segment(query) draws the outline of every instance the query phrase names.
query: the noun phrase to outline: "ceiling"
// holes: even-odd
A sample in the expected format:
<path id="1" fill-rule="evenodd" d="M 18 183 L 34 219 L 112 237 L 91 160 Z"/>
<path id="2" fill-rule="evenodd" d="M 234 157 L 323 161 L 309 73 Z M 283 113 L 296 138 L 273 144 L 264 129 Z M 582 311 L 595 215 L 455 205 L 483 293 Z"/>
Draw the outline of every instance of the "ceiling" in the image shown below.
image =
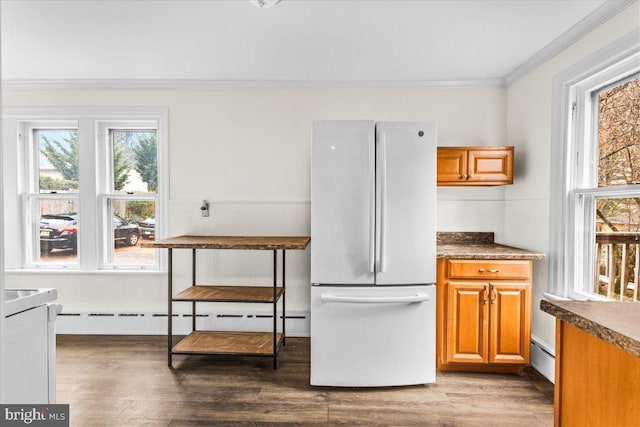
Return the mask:
<path id="1" fill-rule="evenodd" d="M 284 0 L 270 9 L 259 9 L 247 0 L 209 1 L 119 1 L 114 0 L 58 1 L 4 1 L 0 3 L 1 72 L 3 80 L 166 80 L 340 82 L 375 81 L 476 81 L 502 79 L 607 2 L 590 0 L 419 1 L 415 0 Z"/>

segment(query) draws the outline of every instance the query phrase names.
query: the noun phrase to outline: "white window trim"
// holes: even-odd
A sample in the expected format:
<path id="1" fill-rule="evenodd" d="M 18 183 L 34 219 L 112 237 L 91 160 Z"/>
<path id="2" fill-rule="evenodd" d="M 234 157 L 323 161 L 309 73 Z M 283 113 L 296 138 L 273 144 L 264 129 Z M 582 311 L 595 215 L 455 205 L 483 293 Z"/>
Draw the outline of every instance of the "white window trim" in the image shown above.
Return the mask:
<path id="1" fill-rule="evenodd" d="M 158 157 L 158 190 L 156 211 L 160 220 L 156 224 L 156 238 L 165 237 L 168 229 L 169 164 L 168 155 L 168 108 L 164 107 L 4 107 L 3 111 L 2 152 L 4 176 L 15 178 L 11 181 L 5 180 L 3 190 L 5 224 L 11 225 L 5 228 L 4 242 L 12 242 L 11 250 L 5 251 L 5 267 L 7 271 L 59 271 L 59 268 L 43 265 L 36 268 L 24 264 L 25 257 L 23 239 L 26 225 L 22 218 L 22 209 L 20 197 L 27 187 L 24 182 L 26 162 L 23 151 L 20 147 L 20 122 L 43 123 L 77 122 L 79 139 L 88 138 L 95 141 L 99 123 L 119 122 L 141 122 L 156 121 L 158 125 L 157 129 Z M 103 272 L 97 245 L 88 242 L 83 245 L 81 234 L 79 245 L 79 268 L 72 269 L 82 273 Z M 96 200 L 80 198 L 80 206 L 85 220 L 96 221 L 93 229 L 97 229 L 97 223 L 100 214 Z M 80 170 L 80 185 L 95 189 L 97 177 L 95 171 Z M 161 252 L 159 262 L 159 269 L 139 269 L 151 273 L 166 271 L 166 256 Z M 95 158 L 97 146 L 91 143 L 91 148 L 84 147 L 80 152 L 81 161 L 85 156 Z M 64 270 L 68 272 L 72 270 L 67 266 Z M 124 270 L 124 265 L 118 269 Z M 133 272 L 138 270 L 127 270 Z"/>
<path id="2" fill-rule="evenodd" d="M 640 30 L 635 29 L 554 77 L 552 85 L 551 169 L 550 208 L 549 277 L 548 292 L 551 296 L 576 299 L 597 298 L 592 294 L 588 295 L 575 291 L 575 282 L 584 278 L 575 277 L 574 262 L 583 262 L 576 259 L 576 246 L 585 236 L 575 236 L 576 221 L 585 219 L 576 218 L 574 208 L 577 197 L 584 192 L 575 190 L 579 183 L 585 183 L 585 177 L 576 175 L 584 162 L 594 162 L 594 155 L 589 148 L 580 150 L 578 146 L 590 130 L 591 123 L 589 115 L 591 110 L 577 111 L 578 115 L 573 115 L 574 106 L 581 96 L 596 84 L 601 86 L 608 79 L 614 82 L 623 70 L 640 69 Z M 583 196 L 594 197 L 587 191 Z"/>
<path id="3" fill-rule="evenodd" d="M 107 204 L 109 199 L 118 200 L 157 200 L 156 195 L 126 194 L 117 194 L 111 189 L 113 181 L 112 169 L 107 167 L 107 163 L 103 161 L 98 164 L 97 177 L 97 186 L 98 190 L 97 199 L 98 230 L 101 236 L 105 236 L 113 232 L 112 228 L 104 229 L 105 225 L 110 223 L 109 219 L 103 216 L 107 211 Z M 113 121 L 97 120 L 96 125 L 96 136 L 97 142 L 96 147 L 108 162 L 112 162 L 112 149 L 109 138 L 109 131 L 113 129 L 121 130 L 126 129 L 145 130 L 158 128 L 152 124 L 157 120 L 125 120 Z M 106 262 L 107 251 L 113 250 L 111 244 L 112 238 L 103 239 L 99 252 L 99 270 L 130 270 L 137 269 L 144 270 L 148 269 L 155 270 L 156 266 L 119 264 Z M 156 251 L 156 263 L 160 262 L 159 257 L 163 251 Z M 158 171 L 161 171 L 158 164 Z"/>

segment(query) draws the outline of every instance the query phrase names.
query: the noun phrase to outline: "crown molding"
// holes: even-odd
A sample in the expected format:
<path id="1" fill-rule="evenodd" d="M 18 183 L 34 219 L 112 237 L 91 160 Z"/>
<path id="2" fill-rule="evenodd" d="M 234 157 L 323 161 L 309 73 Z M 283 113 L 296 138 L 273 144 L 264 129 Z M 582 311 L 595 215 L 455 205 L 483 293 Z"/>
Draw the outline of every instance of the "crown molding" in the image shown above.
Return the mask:
<path id="1" fill-rule="evenodd" d="M 632 4 L 639 0 L 609 0 L 584 18 L 568 30 L 509 73 L 505 78 L 506 86 L 509 86 L 564 50 L 581 38 Z"/>
<path id="2" fill-rule="evenodd" d="M 205 80 L 195 79 L 191 80 L 151 79 L 101 79 L 93 80 L 71 79 L 49 80 L 2 80 L 2 90 L 150 90 L 157 90 L 170 89 L 175 90 L 238 89 L 254 88 L 258 89 L 301 88 L 445 88 L 468 87 L 505 87 L 505 80 L 501 78 L 493 78 L 491 79 L 448 80 L 400 80 L 386 81 L 382 80 L 370 81 L 307 80 Z"/>

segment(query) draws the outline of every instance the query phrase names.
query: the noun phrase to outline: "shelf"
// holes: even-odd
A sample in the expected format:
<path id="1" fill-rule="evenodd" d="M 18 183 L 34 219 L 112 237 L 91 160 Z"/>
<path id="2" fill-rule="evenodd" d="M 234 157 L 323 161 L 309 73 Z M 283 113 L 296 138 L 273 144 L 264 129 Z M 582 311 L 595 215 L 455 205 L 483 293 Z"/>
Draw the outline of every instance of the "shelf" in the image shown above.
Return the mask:
<path id="1" fill-rule="evenodd" d="M 285 346 L 286 293 L 285 278 L 285 250 L 304 250 L 310 242 L 309 236 L 199 236 L 183 235 L 147 243 L 143 241 L 142 246 L 152 248 L 167 248 L 169 258 L 167 284 L 167 315 L 167 358 L 168 366 L 172 368 L 172 355 L 177 354 L 216 354 L 258 356 L 269 356 L 273 358 L 273 368 L 277 369 L 278 352 Z M 200 249 L 268 250 L 273 252 L 273 285 L 253 286 L 223 285 L 196 285 L 196 251 Z M 273 327 L 271 332 L 196 331 L 197 302 L 228 303 L 267 303 L 272 305 L 273 313 Z M 192 285 L 174 296 L 173 279 L 173 249 L 192 249 Z M 174 345 L 173 326 L 173 306 L 174 302 L 191 302 L 191 327 L 192 333 L 181 340 Z M 281 251 L 281 267 L 282 277 L 281 286 L 277 286 L 278 268 L 278 250 Z M 281 332 L 277 332 L 278 308 L 278 301 L 281 305 Z"/>
<path id="2" fill-rule="evenodd" d="M 258 303 L 273 303 L 279 299 L 283 292 L 283 287 L 276 287 L 276 296 L 274 301 L 274 290 L 273 286 L 192 286 L 177 294 L 172 301 L 188 301 L 211 302 L 235 302 Z"/>
<path id="3" fill-rule="evenodd" d="M 217 331 L 194 331 L 183 339 L 173 347 L 173 353 L 186 354 L 219 354 L 250 355 L 269 356 L 274 355 L 274 350 L 273 346 L 274 334 L 271 332 L 239 332 Z M 281 345 L 283 336 L 281 332 L 276 334 L 277 344 L 277 350 Z"/>

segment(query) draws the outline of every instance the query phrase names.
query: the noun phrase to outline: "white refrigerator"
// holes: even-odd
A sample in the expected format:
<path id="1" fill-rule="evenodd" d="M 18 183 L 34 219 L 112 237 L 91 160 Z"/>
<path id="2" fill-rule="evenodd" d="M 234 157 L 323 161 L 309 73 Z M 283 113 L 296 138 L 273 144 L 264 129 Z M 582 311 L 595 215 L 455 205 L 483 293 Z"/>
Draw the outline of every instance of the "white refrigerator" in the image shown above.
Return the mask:
<path id="1" fill-rule="evenodd" d="M 436 209 L 436 126 L 430 123 L 358 121 L 317 121 L 313 123 L 312 146 L 311 217 L 311 385 L 359 387 L 408 385 L 435 382 L 435 275 Z"/>

